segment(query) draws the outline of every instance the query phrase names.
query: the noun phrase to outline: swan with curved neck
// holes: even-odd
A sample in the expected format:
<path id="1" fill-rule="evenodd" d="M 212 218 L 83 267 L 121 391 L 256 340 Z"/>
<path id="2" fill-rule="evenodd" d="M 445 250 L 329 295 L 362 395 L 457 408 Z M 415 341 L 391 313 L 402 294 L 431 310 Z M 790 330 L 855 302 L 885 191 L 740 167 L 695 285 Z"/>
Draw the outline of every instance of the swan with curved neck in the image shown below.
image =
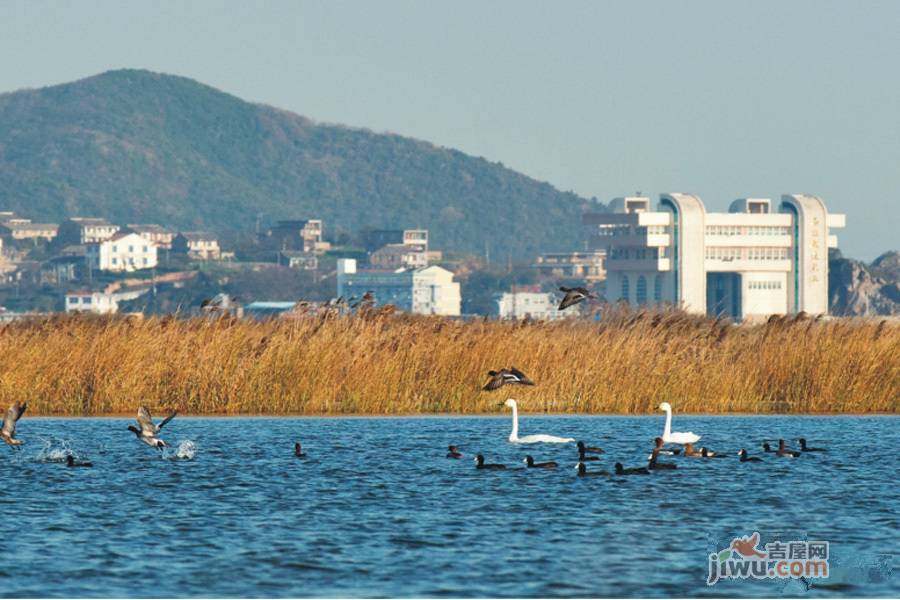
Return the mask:
<path id="1" fill-rule="evenodd" d="M 513 443 L 521 443 L 525 444 L 536 443 L 569 443 L 576 441 L 572 438 L 565 438 L 543 434 L 539 434 L 519 437 L 518 432 L 518 413 L 516 400 L 510 398 L 505 401 L 503 405 L 512 408 L 512 430 L 508 439 Z"/>
<path id="2" fill-rule="evenodd" d="M 659 409 L 665 411 L 666 417 L 662 439 L 664 443 L 681 444 L 696 443 L 702 437 L 691 432 L 671 432 L 672 409 L 669 403 L 665 402 L 660 404 Z"/>

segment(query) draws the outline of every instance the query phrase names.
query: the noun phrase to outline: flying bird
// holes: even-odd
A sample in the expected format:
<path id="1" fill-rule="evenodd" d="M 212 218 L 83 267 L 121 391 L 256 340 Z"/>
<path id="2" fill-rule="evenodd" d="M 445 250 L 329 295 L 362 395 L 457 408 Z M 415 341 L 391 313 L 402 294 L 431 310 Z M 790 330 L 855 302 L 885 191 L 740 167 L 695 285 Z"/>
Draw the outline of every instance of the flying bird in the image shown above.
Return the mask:
<path id="1" fill-rule="evenodd" d="M 487 372 L 491 378 L 482 389 L 485 391 L 492 391 L 498 389 L 506 384 L 516 384 L 534 386 L 534 382 L 530 379 L 522 372 L 514 367 L 507 369 L 501 369 L 497 371 L 492 370 Z"/>
<path id="2" fill-rule="evenodd" d="M 228 294 L 220 293 L 213 297 L 202 300 L 200 306 L 201 311 L 205 313 L 212 313 L 220 311 L 227 311 L 238 298 L 229 296 Z"/>
<path id="3" fill-rule="evenodd" d="M 0 437 L 7 444 L 12 446 L 22 444 L 23 442 L 15 438 L 16 423 L 24 413 L 27 407 L 27 403 L 23 402 L 14 402 L 8 410 L 3 420 L 2 429 L 0 432 Z"/>
<path id="4" fill-rule="evenodd" d="M 370 309 L 374 306 L 375 302 L 375 297 L 373 291 L 366 291 L 359 301 L 358 301 L 350 307 L 354 309 L 366 310 Z"/>
<path id="5" fill-rule="evenodd" d="M 137 415 L 137 421 L 140 428 L 130 425 L 128 426 L 128 430 L 134 433 L 139 440 L 152 447 L 161 449 L 168 445 L 156 435 L 162 430 L 161 429 L 177 415 L 177 411 L 174 411 L 167 417 L 157 425 L 153 423 L 152 417 L 150 412 L 145 406 L 141 406 L 138 410 Z"/>
<path id="6" fill-rule="evenodd" d="M 560 303 L 558 310 L 564 310 L 589 298 L 596 299 L 597 297 L 594 293 L 583 287 L 571 288 L 565 287 L 561 287 L 558 289 L 566 294 Z"/>

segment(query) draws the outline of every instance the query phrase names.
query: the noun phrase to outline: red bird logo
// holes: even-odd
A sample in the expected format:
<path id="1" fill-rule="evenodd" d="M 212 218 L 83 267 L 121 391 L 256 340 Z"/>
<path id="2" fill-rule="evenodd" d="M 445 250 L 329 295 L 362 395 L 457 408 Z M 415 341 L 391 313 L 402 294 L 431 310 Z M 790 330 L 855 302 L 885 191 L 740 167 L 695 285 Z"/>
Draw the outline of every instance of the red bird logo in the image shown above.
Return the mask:
<path id="1" fill-rule="evenodd" d="M 735 538 L 732 542 L 730 548 L 745 557 L 755 556 L 759 558 L 767 558 L 767 554 L 756 548 L 759 541 L 760 534 L 756 531 L 753 535 L 747 538 Z"/>

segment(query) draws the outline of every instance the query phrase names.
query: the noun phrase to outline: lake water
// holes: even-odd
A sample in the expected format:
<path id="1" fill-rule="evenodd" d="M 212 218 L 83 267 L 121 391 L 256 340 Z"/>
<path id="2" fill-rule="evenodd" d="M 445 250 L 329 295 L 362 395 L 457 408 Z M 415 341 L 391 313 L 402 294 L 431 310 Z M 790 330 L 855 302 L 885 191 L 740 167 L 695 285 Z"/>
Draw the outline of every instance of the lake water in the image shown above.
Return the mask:
<path id="1" fill-rule="evenodd" d="M 0 546 L 0 596 L 218 597 L 223 596 L 774 596 L 823 597 L 900 595 L 897 550 L 900 521 L 897 450 L 900 446 L 900 417 L 695 417 L 675 414 L 674 429 L 702 434 L 704 445 L 729 455 L 723 460 L 674 458 L 679 470 L 618 479 L 576 478 L 574 445 L 517 446 L 506 442 L 510 418 L 174 419 L 162 436 L 181 451 L 165 455 L 138 442 L 120 419 L 28 419 L 19 422 L 20 450 L 0 447 L 0 510 L 5 538 Z M 756 530 L 765 540 L 824 540 L 830 543 L 831 578 L 806 586 L 798 580 L 726 581 L 706 586 L 709 554 Z M 590 469 L 643 465 L 664 418 L 523 416 L 520 434 L 543 433 L 579 438 L 608 450 Z M 761 453 L 760 440 L 804 436 L 829 452 L 788 460 Z M 66 448 L 95 463 L 94 469 L 69 469 L 54 460 Z M 502 472 L 476 471 L 471 459 L 477 452 L 510 468 Z M 561 463 L 557 470 L 524 470 L 524 454 Z M 734 453 L 744 445 L 765 462 L 741 465 Z M 301 439 L 309 457 L 300 461 L 292 456 L 293 440 Z M 465 460 L 444 458 L 449 443 L 459 445 Z"/>

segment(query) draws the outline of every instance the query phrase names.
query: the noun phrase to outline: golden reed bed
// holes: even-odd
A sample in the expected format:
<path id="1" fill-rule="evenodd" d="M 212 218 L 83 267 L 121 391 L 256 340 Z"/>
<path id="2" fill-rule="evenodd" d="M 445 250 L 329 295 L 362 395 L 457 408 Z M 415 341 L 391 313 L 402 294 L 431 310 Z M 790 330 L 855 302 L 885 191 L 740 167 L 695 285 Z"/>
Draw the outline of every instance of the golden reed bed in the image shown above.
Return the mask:
<path id="1" fill-rule="evenodd" d="M 285 318 L 263 322 L 228 318 L 114 318 L 60 317 L 7 324 L 0 327 L 0 402 L 4 407 L 14 400 L 27 400 L 30 415 L 132 415 L 140 402 L 159 412 L 173 407 L 185 414 L 270 415 L 461 413 L 498 413 L 497 402 L 512 396 L 529 412 L 652 413 L 661 401 L 670 401 L 678 412 L 721 413 L 900 413 L 900 327 L 880 320 L 814 320 L 806 318 L 774 318 L 764 325 L 740 325 L 673 312 L 614 313 L 603 323 L 576 321 L 527 324 L 481 320 L 465 322 L 439 318 L 394 316 Z M 537 382 L 537 387 L 509 386 L 491 394 L 479 391 L 488 369 L 516 365 Z"/>

